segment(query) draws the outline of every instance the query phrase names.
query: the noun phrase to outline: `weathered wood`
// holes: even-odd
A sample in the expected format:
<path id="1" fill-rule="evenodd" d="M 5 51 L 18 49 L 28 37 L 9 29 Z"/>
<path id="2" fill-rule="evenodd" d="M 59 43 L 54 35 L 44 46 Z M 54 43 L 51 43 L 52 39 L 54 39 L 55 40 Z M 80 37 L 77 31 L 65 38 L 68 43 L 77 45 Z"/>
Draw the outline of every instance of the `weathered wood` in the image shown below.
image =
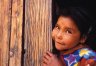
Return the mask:
<path id="1" fill-rule="evenodd" d="M 10 57 L 9 66 L 21 66 L 21 61 L 22 47 L 22 29 L 23 15 L 23 0 L 12 0 L 11 4 L 12 2 L 12 16 L 11 20 L 12 18 L 11 27 L 11 37 L 10 40 L 11 38 L 10 45 Z"/>
<path id="2" fill-rule="evenodd" d="M 2 59 L 1 48 L 0 46 L 0 66 L 2 66 L 1 59 L 2 61 L 1 57 Z"/>
<path id="3" fill-rule="evenodd" d="M 41 66 L 41 61 L 42 55 L 46 50 L 50 50 L 52 47 L 51 33 L 52 29 L 51 24 L 52 26 L 51 21 L 51 8 L 52 4 L 51 6 L 52 1 L 50 0 L 26 0 L 25 3 L 25 36 L 24 34 L 25 38 L 24 36 L 25 42 L 24 41 L 25 45 L 25 46 L 24 48 L 26 52 L 25 53 L 24 58 L 25 62 L 24 60 L 24 66 Z"/>
<path id="4" fill-rule="evenodd" d="M 24 43 L 24 48 L 26 52 L 25 51 L 24 59 L 24 66 L 41 66 L 40 61 L 41 63 L 42 54 L 47 50 L 51 50 L 52 48 L 51 31 L 52 30 L 51 23 L 51 0 L 25 0 L 25 6 L 23 4 L 23 0 L 0 0 L 0 66 L 21 66 L 21 60 L 23 61 L 21 58 L 23 45 L 22 43 Z M 23 7 L 25 7 L 25 23 L 23 21 Z M 21 30 L 26 29 L 23 31 Z M 25 35 L 24 36 L 24 37 L 21 36 Z M 22 39 L 23 37 L 23 41 Z M 23 32 L 25 33 L 22 33 Z"/>
<path id="5" fill-rule="evenodd" d="M 0 0 L 0 66 L 10 66 L 8 65 L 9 63 L 8 64 L 9 58 L 9 48 L 10 38 L 10 34 L 11 30 L 10 32 L 11 17 L 11 0 Z"/>

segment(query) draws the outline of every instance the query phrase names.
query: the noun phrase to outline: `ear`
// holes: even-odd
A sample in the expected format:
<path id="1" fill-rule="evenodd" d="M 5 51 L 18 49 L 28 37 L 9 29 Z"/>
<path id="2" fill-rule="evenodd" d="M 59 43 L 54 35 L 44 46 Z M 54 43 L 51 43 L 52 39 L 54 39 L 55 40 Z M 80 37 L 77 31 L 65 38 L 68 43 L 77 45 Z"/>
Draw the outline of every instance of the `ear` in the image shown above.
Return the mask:
<path id="1" fill-rule="evenodd" d="M 87 37 L 88 36 L 84 35 L 80 38 L 80 43 L 83 44 L 86 42 Z"/>

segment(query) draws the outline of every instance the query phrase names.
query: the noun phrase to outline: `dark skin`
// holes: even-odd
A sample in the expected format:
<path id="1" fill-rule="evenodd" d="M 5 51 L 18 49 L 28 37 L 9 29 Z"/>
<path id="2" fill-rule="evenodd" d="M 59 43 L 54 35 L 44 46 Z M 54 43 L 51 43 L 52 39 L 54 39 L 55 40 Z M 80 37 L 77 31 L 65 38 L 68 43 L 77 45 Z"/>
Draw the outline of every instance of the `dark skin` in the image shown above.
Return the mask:
<path id="1" fill-rule="evenodd" d="M 83 47 L 82 44 L 83 43 L 85 42 L 86 38 L 82 37 L 81 36 L 80 32 L 77 27 L 73 20 L 69 17 L 66 17 L 60 16 L 58 19 L 57 23 L 52 32 L 52 37 L 55 43 L 55 45 L 56 49 L 60 51 L 60 54 L 70 54 L 70 51 L 72 54 L 72 50 L 73 52 L 76 48 L 79 49 L 77 48 L 82 48 Z M 63 60 L 52 53 L 48 51 L 44 54 L 43 58 L 42 63 L 43 66 L 65 66 L 67 65 L 63 65 L 65 64 L 61 62 L 65 62 Z M 86 61 L 83 65 L 84 66 L 94 66 L 94 62 L 95 63 L 93 60 L 90 59 Z M 79 66 L 82 66 L 82 64 L 81 62 Z"/>
<path id="2" fill-rule="evenodd" d="M 52 32 L 52 37 L 55 43 L 56 50 L 57 49 L 61 52 L 59 53 L 63 53 L 68 52 L 66 51 L 62 51 L 64 50 L 73 48 L 74 47 L 81 41 L 80 38 L 80 33 L 77 27 L 73 22 L 73 20 L 68 17 L 67 18 L 65 17 L 60 16 L 58 19 L 58 20 L 55 27 L 54 28 Z M 64 65 L 61 61 L 61 59 L 57 57 L 57 56 L 50 52 L 48 52 L 44 54 L 42 64 L 44 66 L 64 66 Z M 68 50 L 68 51 L 69 52 L 71 51 Z"/>
<path id="3" fill-rule="evenodd" d="M 62 60 L 60 59 L 55 55 L 52 53 L 48 51 L 44 54 L 43 60 L 42 64 L 43 63 L 42 65 L 45 66 L 64 66 L 62 62 L 59 62 Z"/>

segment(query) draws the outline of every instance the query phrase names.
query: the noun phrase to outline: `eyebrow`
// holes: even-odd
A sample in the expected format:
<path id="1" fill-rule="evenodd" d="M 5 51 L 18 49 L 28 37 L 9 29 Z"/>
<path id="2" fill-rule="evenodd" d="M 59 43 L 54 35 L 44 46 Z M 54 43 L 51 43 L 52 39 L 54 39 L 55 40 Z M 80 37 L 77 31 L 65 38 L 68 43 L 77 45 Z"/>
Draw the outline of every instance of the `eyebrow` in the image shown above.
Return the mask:
<path id="1" fill-rule="evenodd" d="M 73 28 L 69 26 L 65 29 L 73 29 Z M 54 26 L 60 26 L 58 23 Z"/>
<path id="2" fill-rule="evenodd" d="M 69 27 L 64 28 L 70 30 L 74 31 L 73 28 Z"/>
<path id="3" fill-rule="evenodd" d="M 72 27 L 68 26 L 65 28 L 64 29 L 72 30 L 70 31 L 74 32 L 74 29 Z M 54 26 L 56 26 L 60 27 L 60 25 L 58 23 Z"/>
<path id="4" fill-rule="evenodd" d="M 55 26 L 59 26 L 60 25 L 56 23 Z"/>

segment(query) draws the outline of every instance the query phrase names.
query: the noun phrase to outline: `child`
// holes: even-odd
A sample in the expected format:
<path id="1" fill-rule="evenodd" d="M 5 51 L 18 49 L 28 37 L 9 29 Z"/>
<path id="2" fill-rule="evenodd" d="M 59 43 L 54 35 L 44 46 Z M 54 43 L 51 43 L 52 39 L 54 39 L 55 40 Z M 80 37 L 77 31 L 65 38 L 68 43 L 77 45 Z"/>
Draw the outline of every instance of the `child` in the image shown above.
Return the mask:
<path id="1" fill-rule="evenodd" d="M 96 66 L 96 52 L 95 52 L 90 48 L 89 47 L 87 44 L 88 43 L 87 39 L 89 39 L 90 32 L 92 31 L 92 24 L 91 24 L 92 22 L 88 15 L 84 9 L 79 7 L 67 7 L 69 8 L 62 9 L 59 13 L 57 18 L 57 22 L 52 32 L 52 37 L 54 41 L 54 45 L 56 49 L 56 50 L 55 54 L 52 53 L 48 51 L 44 54 L 43 60 L 42 63 L 43 61 L 43 66 Z"/>

